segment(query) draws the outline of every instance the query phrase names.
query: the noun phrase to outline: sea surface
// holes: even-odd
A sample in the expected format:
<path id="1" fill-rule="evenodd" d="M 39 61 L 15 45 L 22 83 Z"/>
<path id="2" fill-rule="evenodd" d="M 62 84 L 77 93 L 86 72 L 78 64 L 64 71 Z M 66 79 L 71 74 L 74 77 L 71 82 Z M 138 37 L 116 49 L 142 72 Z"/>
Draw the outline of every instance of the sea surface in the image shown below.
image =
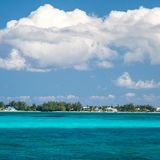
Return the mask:
<path id="1" fill-rule="evenodd" d="M 22 112 L 18 113 L 10 113 L 2 112 L 0 115 L 0 160 L 72 160 L 160 160 L 160 113 L 75 113 L 58 112 L 46 113 L 37 112 L 29 113 Z"/>

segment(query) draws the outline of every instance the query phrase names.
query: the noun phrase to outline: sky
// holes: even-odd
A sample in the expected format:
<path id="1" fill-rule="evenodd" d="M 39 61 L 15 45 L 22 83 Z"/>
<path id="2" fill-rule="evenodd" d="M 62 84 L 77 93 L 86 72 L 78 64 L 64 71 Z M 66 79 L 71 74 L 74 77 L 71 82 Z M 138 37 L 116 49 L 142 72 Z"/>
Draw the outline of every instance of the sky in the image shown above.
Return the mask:
<path id="1" fill-rule="evenodd" d="M 26 0 L 25 2 L 21 0 L 1 0 L 0 3 L 0 101 L 8 102 L 12 100 L 20 100 L 29 103 L 41 103 L 45 101 L 58 101 L 75 102 L 79 101 L 85 105 L 113 105 L 129 103 L 144 104 L 150 104 L 156 106 L 160 106 L 160 14 L 160 4 L 159 0 L 118 0 L 84 0 Z"/>

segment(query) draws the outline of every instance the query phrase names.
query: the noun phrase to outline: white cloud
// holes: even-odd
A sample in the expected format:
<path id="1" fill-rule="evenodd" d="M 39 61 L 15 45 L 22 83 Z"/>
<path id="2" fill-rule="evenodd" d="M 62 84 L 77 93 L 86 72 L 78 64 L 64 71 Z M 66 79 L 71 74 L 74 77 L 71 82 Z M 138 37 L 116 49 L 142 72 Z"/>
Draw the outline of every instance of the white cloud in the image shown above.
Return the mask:
<path id="1" fill-rule="evenodd" d="M 124 74 L 119 77 L 116 81 L 116 83 L 119 87 L 123 87 L 131 89 L 146 89 L 159 88 L 160 86 L 160 82 L 156 83 L 156 82 L 153 81 L 155 80 L 149 80 L 151 81 L 147 80 L 143 81 L 144 80 L 138 80 L 137 82 L 133 80 L 132 79 L 129 74 L 130 73 L 126 72 Z"/>
<path id="2" fill-rule="evenodd" d="M 160 100 L 160 96 L 158 95 L 151 94 L 149 95 L 143 95 L 143 97 L 142 97 L 145 101 L 150 102 L 154 102 L 158 100 Z"/>
<path id="3" fill-rule="evenodd" d="M 51 101 L 55 101 L 56 99 L 56 97 L 54 96 L 40 96 L 32 98 L 36 101 L 45 102 Z"/>
<path id="4" fill-rule="evenodd" d="M 94 100 L 114 100 L 116 97 L 113 95 L 109 94 L 108 96 L 90 96 L 89 99 Z"/>
<path id="5" fill-rule="evenodd" d="M 111 62 L 105 61 L 100 61 L 97 63 L 97 67 L 98 66 L 101 68 L 113 68 L 113 64 Z"/>
<path id="6" fill-rule="evenodd" d="M 22 57 L 25 58 L 27 64 L 26 67 L 27 70 L 35 71 L 44 69 L 44 71 L 49 69 L 64 68 L 73 68 L 79 70 L 85 70 L 89 68 L 90 60 L 95 58 L 98 59 L 108 59 L 112 56 L 112 52 L 115 55 L 114 51 L 111 51 L 105 47 L 102 34 L 98 28 L 101 26 L 102 20 L 99 18 L 89 16 L 84 12 L 78 9 L 70 12 L 65 12 L 61 10 L 55 8 L 50 5 L 44 5 L 35 11 L 31 13 L 28 17 L 23 18 L 17 21 L 12 21 L 8 22 L 6 29 L 0 31 L 0 41 L 1 45 L 6 44 L 20 52 Z"/>
<path id="7" fill-rule="evenodd" d="M 112 38 L 113 37 L 112 41 L 114 46 L 119 48 L 123 48 L 124 50 L 124 60 L 126 63 L 137 62 L 142 62 L 146 59 L 149 59 L 152 64 L 160 64 L 160 55 L 159 51 L 160 41 L 160 33 L 159 35 L 160 29 L 159 27 L 160 23 L 160 8 L 147 9 L 147 8 L 140 7 L 139 9 L 133 10 L 129 10 L 126 12 L 112 11 L 110 15 L 106 20 L 106 26 L 113 34 Z"/>
<path id="8" fill-rule="evenodd" d="M 24 58 L 20 56 L 19 52 L 17 50 L 13 49 L 8 57 L 4 59 L 2 58 L 0 58 L 0 68 L 8 69 L 8 70 L 12 69 L 17 70 L 21 70 L 25 68 L 26 67 L 26 63 Z"/>
<path id="9" fill-rule="evenodd" d="M 137 95 L 134 93 L 126 93 L 125 96 L 127 99 L 130 98 L 135 97 Z"/>
<path id="10" fill-rule="evenodd" d="M 6 97 L 0 97 L 0 100 L 10 102 L 8 101 L 13 101 L 13 100 L 17 101 L 32 102 L 41 102 L 56 101 L 64 101 L 71 102 L 78 101 L 80 99 L 79 96 L 71 95 L 67 95 L 63 96 L 32 96 L 34 97 L 26 96 L 22 96 Z"/>
<path id="11" fill-rule="evenodd" d="M 20 96 L 16 98 L 21 101 L 26 101 L 30 100 L 31 97 L 29 96 Z"/>
<path id="12" fill-rule="evenodd" d="M 27 102 L 32 99 L 31 98 L 30 96 L 29 96 L 17 96 L 13 97 L 3 97 L 3 100 L 6 101 L 14 101 L 12 100 L 19 101 Z"/>
<path id="13" fill-rule="evenodd" d="M 68 95 L 66 96 L 57 96 L 56 99 L 61 101 L 65 100 L 63 101 L 68 100 L 66 101 L 70 100 L 72 101 L 73 100 L 78 100 L 80 98 L 78 96 L 72 95 Z"/>
<path id="14" fill-rule="evenodd" d="M 123 49 L 123 53 L 120 54 L 126 63 L 137 62 L 137 61 L 142 62 L 147 58 L 153 64 L 160 64 L 160 19 L 160 8 L 147 9 L 142 7 L 135 10 L 129 10 L 126 12 L 112 11 L 105 19 L 87 15 L 84 11 L 77 9 L 67 12 L 57 9 L 50 5 L 44 5 L 39 8 L 28 16 L 17 20 L 8 21 L 6 29 L 0 30 L 0 46 L 5 45 L 12 49 L 10 53 L 0 53 L 0 68 L 19 70 L 38 71 L 48 71 L 59 68 L 73 68 L 79 70 L 85 70 L 90 68 L 92 62 L 96 61 L 97 66 L 105 68 L 113 67 L 113 59 L 118 56 L 119 48 Z M 16 51 L 16 55 L 12 53 Z"/>
<path id="15" fill-rule="evenodd" d="M 55 101 L 78 101 L 79 99 L 79 97 L 74 95 L 67 95 L 65 96 L 42 96 L 34 97 L 33 99 L 36 101 L 42 102 Z"/>

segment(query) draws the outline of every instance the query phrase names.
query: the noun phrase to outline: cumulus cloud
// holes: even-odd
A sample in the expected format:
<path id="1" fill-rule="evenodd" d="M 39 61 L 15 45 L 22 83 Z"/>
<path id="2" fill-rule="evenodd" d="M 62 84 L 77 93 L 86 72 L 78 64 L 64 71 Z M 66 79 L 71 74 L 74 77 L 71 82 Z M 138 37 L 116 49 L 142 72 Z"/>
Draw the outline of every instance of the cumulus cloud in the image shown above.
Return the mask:
<path id="1" fill-rule="evenodd" d="M 11 52 L 0 53 L 0 68 L 19 70 L 38 71 L 48 71 L 59 68 L 73 68 L 79 70 L 85 70 L 90 68 L 94 64 L 99 67 L 108 68 L 113 67 L 113 62 L 116 57 L 123 57 L 125 63 L 138 62 L 142 62 L 147 59 L 153 64 L 160 64 L 160 52 L 159 54 L 160 46 L 160 8 L 147 9 L 142 7 L 135 10 L 129 10 L 125 12 L 121 11 L 112 11 L 105 19 L 87 15 L 84 11 L 77 9 L 68 12 L 55 8 L 48 4 L 40 7 L 28 16 L 17 20 L 8 21 L 6 28 L 0 30 L 0 46 L 8 46 Z M 118 54 L 121 49 L 123 53 Z"/>
<path id="2" fill-rule="evenodd" d="M 132 79 L 129 74 L 130 73 L 126 72 L 124 74 L 119 77 L 116 81 L 117 86 L 122 87 L 128 88 L 131 89 L 146 89 L 159 88 L 160 86 L 160 82 L 157 83 L 153 80 L 144 80 L 146 81 L 140 80 L 136 81 L 132 80 Z"/>
<path id="3" fill-rule="evenodd" d="M 146 59 L 149 59 L 152 64 L 160 64 L 160 55 L 159 51 L 160 37 L 159 33 L 160 29 L 159 27 L 160 23 L 160 8 L 147 9 L 147 8 L 140 7 L 139 9 L 133 10 L 129 10 L 125 12 L 112 11 L 110 15 L 106 20 L 107 26 L 108 27 L 110 28 L 111 32 L 116 32 L 114 33 L 118 36 L 114 36 L 113 43 L 115 47 L 121 48 L 124 50 L 124 54 L 123 58 L 126 63 L 137 62 L 142 62 Z"/>
<path id="4" fill-rule="evenodd" d="M 13 49 L 10 54 L 9 57 L 2 59 L 4 58 L 0 58 L 0 68 L 8 69 L 8 70 L 12 69 L 17 70 L 21 70 L 25 68 L 26 66 L 26 62 L 24 58 L 20 56 L 18 51 L 14 49 Z"/>

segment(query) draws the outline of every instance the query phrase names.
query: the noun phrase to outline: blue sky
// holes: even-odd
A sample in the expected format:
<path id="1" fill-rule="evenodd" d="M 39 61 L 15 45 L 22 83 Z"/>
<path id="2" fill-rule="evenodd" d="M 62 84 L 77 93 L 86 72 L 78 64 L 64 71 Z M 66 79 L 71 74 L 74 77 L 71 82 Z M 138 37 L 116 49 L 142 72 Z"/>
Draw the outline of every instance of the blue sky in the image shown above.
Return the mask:
<path id="1" fill-rule="evenodd" d="M 160 105 L 160 52 L 159 54 L 160 44 L 159 32 L 160 20 L 156 16 L 160 17 L 160 2 L 157 0 L 148 1 L 144 0 L 118 0 L 108 1 L 104 0 L 89 0 L 54 0 L 27 0 L 25 3 L 21 0 L 1 0 L 0 3 L 0 100 L 9 101 L 13 99 L 20 100 L 24 100 L 30 103 L 50 100 L 67 101 L 80 101 L 85 104 L 120 104 L 132 102 L 140 104 L 147 104 Z M 122 12 L 112 12 L 113 10 Z M 35 11 L 31 16 L 28 15 Z M 67 11 L 71 11 L 69 15 Z M 25 17 L 25 21 L 21 19 Z M 44 13 L 47 18 L 44 18 Z M 80 9 L 75 11 L 76 8 Z M 11 20 L 17 20 L 16 22 Z M 41 5 L 42 7 L 38 10 Z"/>

